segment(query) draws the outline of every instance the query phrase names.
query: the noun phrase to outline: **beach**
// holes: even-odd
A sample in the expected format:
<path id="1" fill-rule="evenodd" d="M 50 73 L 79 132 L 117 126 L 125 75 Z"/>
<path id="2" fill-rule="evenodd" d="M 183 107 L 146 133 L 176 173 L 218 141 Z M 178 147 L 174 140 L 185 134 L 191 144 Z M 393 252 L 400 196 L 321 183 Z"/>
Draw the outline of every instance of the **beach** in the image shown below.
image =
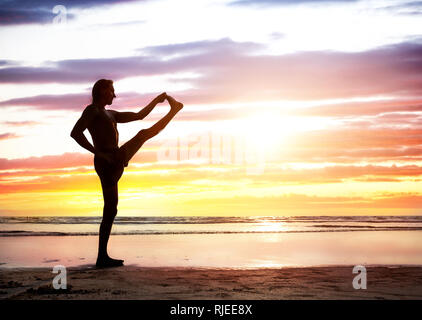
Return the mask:
<path id="1" fill-rule="evenodd" d="M 124 259 L 126 265 L 135 265 L 143 267 L 237 268 L 241 269 L 352 265 L 422 265 L 422 231 L 357 231 L 353 232 L 263 233 L 146 235 L 111 235 L 109 243 L 109 252 L 111 257 Z M 98 242 L 98 236 L 70 236 L 36 236 L 0 237 L 0 267 L 15 268 L 25 267 L 30 268 L 51 268 L 58 264 L 68 267 L 76 267 L 86 264 L 95 264 Z"/>
<path id="2" fill-rule="evenodd" d="M 209 218 L 186 221 L 180 218 L 145 220 L 132 218 L 119 221 L 109 241 L 109 253 L 111 257 L 125 259 L 124 266 L 107 269 L 96 269 L 95 264 L 98 242 L 96 232 L 97 222 L 78 219 L 55 220 L 45 219 L 35 222 L 7 221 L 1 225 L 3 232 L 0 238 L 0 299 L 82 299 L 192 300 L 216 299 L 221 300 L 348 299 L 422 299 L 422 233 L 419 219 L 379 218 L 340 218 L 313 218 L 307 222 L 287 221 L 257 222 L 226 220 L 217 222 Z M 52 272 L 58 266 L 66 270 L 67 289 L 57 290 L 53 288 L 53 279 L 59 275 Z M 353 273 L 354 266 L 362 266 L 366 269 L 367 289 L 355 289 L 352 282 L 361 273 Z M 85 233 L 75 233 L 80 229 Z"/>
<path id="3" fill-rule="evenodd" d="M 398 266 L 383 267 L 379 266 L 367 267 L 367 289 L 354 289 L 352 283 L 355 274 L 352 273 L 353 266 L 289 268 L 231 269 L 209 268 L 146 268 L 135 266 L 128 266 L 106 269 L 98 269 L 89 265 L 76 268 L 69 268 L 67 275 L 67 289 L 55 290 L 52 285 L 52 281 L 55 276 L 50 268 L 2 268 L 0 272 L 0 299 L 91 300 L 106 299 L 169 300 L 293 300 L 308 299 L 316 300 L 335 299 L 389 299 L 393 300 L 412 299 L 422 299 L 422 267 Z"/>

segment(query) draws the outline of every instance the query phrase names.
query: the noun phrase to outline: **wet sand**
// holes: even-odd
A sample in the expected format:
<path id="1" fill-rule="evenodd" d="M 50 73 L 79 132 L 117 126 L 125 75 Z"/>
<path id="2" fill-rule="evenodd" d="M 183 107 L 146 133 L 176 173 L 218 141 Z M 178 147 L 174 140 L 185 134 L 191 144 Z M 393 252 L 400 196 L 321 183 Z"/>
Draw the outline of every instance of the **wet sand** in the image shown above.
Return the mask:
<path id="1" fill-rule="evenodd" d="M 124 259 L 126 265 L 136 265 L 142 267 L 231 268 L 247 269 L 319 266 L 364 265 L 422 265 L 422 231 L 395 231 L 359 232 L 330 232 L 247 234 L 186 234 L 164 235 L 111 235 L 109 243 L 109 254 L 115 258 Z M 51 268 L 56 265 L 63 265 L 69 267 L 95 263 L 98 245 L 98 236 L 25 236 L 23 237 L 0 237 L 0 267 L 40 267 Z"/>
<path id="2" fill-rule="evenodd" d="M 263 300 L 318 299 L 422 299 L 422 266 L 367 266 L 367 289 L 355 290 L 351 282 L 356 275 L 352 273 L 353 266 L 331 266 L 327 267 L 236 269 L 169 267 L 141 267 L 133 265 L 107 269 L 97 269 L 91 265 L 67 268 L 67 290 L 55 290 L 51 282 L 56 275 L 52 273 L 52 268 L 0 268 L 0 299 L 34 299 L 69 300 L 124 299 L 157 300 L 204 300 L 208 299 L 225 300 Z"/>

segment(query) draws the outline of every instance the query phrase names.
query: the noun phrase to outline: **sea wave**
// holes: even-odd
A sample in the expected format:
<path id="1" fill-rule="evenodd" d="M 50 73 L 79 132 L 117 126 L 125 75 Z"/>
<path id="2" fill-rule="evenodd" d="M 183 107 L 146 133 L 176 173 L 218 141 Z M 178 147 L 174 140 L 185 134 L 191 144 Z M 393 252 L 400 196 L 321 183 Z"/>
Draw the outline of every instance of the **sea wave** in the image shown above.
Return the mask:
<path id="1" fill-rule="evenodd" d="M 122 217 L 115 218 L 114 235 L 159 235 L 182 234 L 207 234 L 284 233 L 319 232 L 385 231 L 422 230 L 422 216 L 293 216 L 289 217 L 265 216 L 239 217 L 215 217 L 211 216 L 203 217 L 164 217 L 160 216 L 134 217 Z M 98 227 L 102 218 L 98 216 L 82 217 L 54 217 L 0 217 L 0 237 L 39 236 L 89 236 L 98 234 Z"/>
<path id="2" fill-rule="evenodd" d="M 142 231 L 120 232 L 112 232 L 113 235 L 178 235 L 201 234 L 275 234 L 298 233 L 313 233 L 340 232 L 372 231 L 422 231 L 422 226 L 416 227 L 383 227 L 379 228 L 367 227 L 339 228 L 315 230 L 294 230 L 272 231 L 247 230 L 243 231 L 170 231 L 172 230 L 164 231 Z M 0 231 L 0 237 L 13 237 L 36 236 L 97 236 L 99 232 L 55 232 L 12 230 L 8 231 Z"/>
<path id="3" fill-rule="evenodd" d="M 230 217 L 208 216 L 204 217 L 194 216 L 174 216 L 170 217 L 158 216 L 132 217 L 116 217 L 115 224 L 208 224 L 231 223 L 260 223 L 264 222 L 303 223 L 347 222 L 371 223 L 422 223 L 422 216 L 286 216 L 262 216 L 240 217 Z M 18 223 L 29 224 L 94 224 L 101 222 L 102 217 L 98 216 L 80 217 L 64 217 L 60 216 L 38 217 L 5 217 L 0 217 L 0 224 L 14 224 Z"/>

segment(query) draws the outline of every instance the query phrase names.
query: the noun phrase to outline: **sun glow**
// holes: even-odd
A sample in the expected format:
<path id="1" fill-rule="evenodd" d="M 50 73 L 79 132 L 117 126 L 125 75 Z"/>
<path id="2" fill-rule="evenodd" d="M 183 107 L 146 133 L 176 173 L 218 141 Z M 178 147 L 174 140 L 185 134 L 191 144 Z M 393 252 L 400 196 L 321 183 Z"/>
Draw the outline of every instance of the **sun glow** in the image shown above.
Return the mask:
<path id="1" fill-rule="evenodd" d="M 262 151 L 266 152 L 278 151 L 282 148 L 287 147 L 297 133 L 307 131 L 326 129 L 334 124 L 331 120 L 319 117 L 303 117 L 283 116 L 275 112 L 267 112 L 259 114 L 252 114 L 244 118 L 237 120 L 231 129 L 232 133 L 245 138 L 246 143 Z"/>
<path id="2" fill-rule="evenodd" d="M 258 224 L 256 228 L 255 227 L 255 231 L 260 232 L 277 232 L 286 231 L 287 229 L 285 223 L 278 223 L 265 221 L 262 223 Z"/>

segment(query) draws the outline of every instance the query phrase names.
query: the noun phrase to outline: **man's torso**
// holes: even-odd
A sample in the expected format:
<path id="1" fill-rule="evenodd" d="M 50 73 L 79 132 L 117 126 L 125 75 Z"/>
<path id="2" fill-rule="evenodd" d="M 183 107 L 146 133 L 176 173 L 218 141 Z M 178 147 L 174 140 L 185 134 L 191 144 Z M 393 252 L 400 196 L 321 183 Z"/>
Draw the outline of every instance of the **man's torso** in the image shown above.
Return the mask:
<path id="1" fill-rule="evenodd" d="M 87 108 L 94 108 L 95 112 L 95 115 L 88 127 L 88 131 L 90 132 L 93 142 L 94 146 L 96 150 L 107 151 L 114 150 L 118 148 L 118 142 L 119 134 L 117 128 L 117 124 L 111 111 L 100 108 L 90 104 Z"/>

